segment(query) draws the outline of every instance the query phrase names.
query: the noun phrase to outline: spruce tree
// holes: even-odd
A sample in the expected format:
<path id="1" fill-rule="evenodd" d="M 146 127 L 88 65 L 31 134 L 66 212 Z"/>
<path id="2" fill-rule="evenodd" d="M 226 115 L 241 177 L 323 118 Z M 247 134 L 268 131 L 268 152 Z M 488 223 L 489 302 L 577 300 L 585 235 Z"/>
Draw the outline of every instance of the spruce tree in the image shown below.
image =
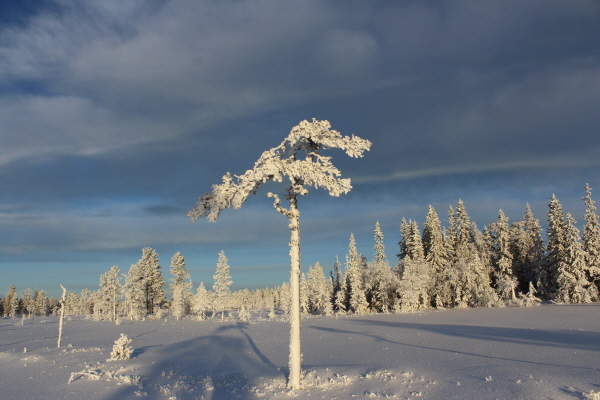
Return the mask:
<path id="1" fill-rule="evenodd" d="M 424 226 L 422 242 L 425 259 L 429 264 L 431 269 L 431 289 L 429 296 L 432 301 L 432 305 L 437 306 L 444 306 L 444 301 L 442 300 L 445 281 L 445 270 L 449 265 L 449 257 L 448 248 L 444 237 L 440 220 L 434 208 L 430 204 Z"/>
<path id="2" fill-rule="evenodd" d="M 15 318 L 18 312 L 19 300 L 16 293 L 16 289 L 15 285 L 10 285 L 9 289 L 5 297 L 4 302 L 4 317 Z"/>
<path id="3" fill-rule="evenodd" d="M 229 271 L 228 259 L 225 255 L 224 251 L 220 251 L 216 271 L 213 277 L 214 281 L 213 288 L 215 295 L 216 306 L 221 310 L 221 316 L 223 321 L 225 309 L 228 307 L 227 301 L 229 300 L 230 290 L 230 286 L 232 283 L 231 277 Z"/>
<path id="4" fill-rule="evenodd" d="M 159 309 L 165 299 L 164 286 L 165 284 L 161 269 L 157 252 L 151 248 L 147 247 L 142 250 L 142 257 L 138 262 L 143 278 L 144 294 L 147 314 L 152 314 Z"/>
<path id="5" fill-rule="evenodd" d="M 402 272 L 399 289 L 400 293 L 399 306 L 396 310 L 407 311 L 411 311 L 428 308 L 431 303 L 429 295 L 431 291 L 431 275 L 430 266 L 425 259 L 424 254 L 421 235 L 417 223 L 411 219 L 409 222 L 404 224 L 402 231 L 403 238 L 401 240 L 405 245 L 404 256 L 399 263 Z"/>
<path id="6" fill-rule="evenodd" d="M 34 295 L 34 311 L 35 315 L 42 316 L 46 316 L 48 312 L 48 300 L 46 292 L 44 289 L 38 291 L 36 288 Z"/>
<path id="7" fill-rule="evenodd" d="M 384 236 L 381 230 L 379 221 L 376 221 L 375 230 L 374 229 L 375 237 L 375 242 L 374 246 L 375 258 L 376 261 L 382 261 L 386 259 L 385 249 L 384 242 Z"/>
<path id="8" fill-rule="evenodd" d="M 23 315 L 27 314 L 28 317 L 31 317 L 33 313 L 33 296 L 32 292 L 30 288 L 26 288 L 21 294 L 21 314 Z"/>
<path id="9" fill-rule="evenodd" d="M 511 246 L 511 252 L 513 256 L 513 270 L 518 281 L 520 292 L 525 293 L 529 292 L 529 282 L 537 282 L 544 260 L 544 245 L 542 237 L 542 230 L 538 219 L 534 218 L 530 205 L 526 203 L 526 209 L 522 220 L 511 224 L 510 230 Z"/>
<path id="10" fill-rule="evenodd" d="M 191 276 L 187 270 L 184 258 L 179 251 L 172 256 L 170 271 L 173 276 L 170 280 L 171 302 L 171 309 L 177 320 L 183 317 L 187 314 L 189 304 L 188 304 L 192 289 Z"/>
<path id="11" fill-rule="evenodd" d="M 306 292 L 308 307 L 307 313 L 324 315 L 328 316 L 333 314 L 333 309 L 331 301 L 331 296 L 332 288 L 329 283 L 324 274 L 322 267 L 318 261 L 315 265 L 310 267 L 306 279 Z"/>
<path id="12" fill-rule="evenodd" d="M 556 296 L 558 271 L 560 263 L 564 261 L 566 257 L 566 232 L 567 230 L 566 217 L 563 211 L 562 206 L 553 193 L 549 204 L 547 232 L 547 242 L 546 258 L 538 278 L 538 292 L 547 298 L 553 298 Z"/>
<path id="13" fill-rule="evenodd" d="M 600 225 L 598 216 L 596 213 L 596 209 L 595 202 L 592 198 L 592 188 L 587 184 L 585 185 L 586 193 L 584 199 L 586 207 L 585 218 L 585 223 L 583 227 L 582 237 L 583 243 L 583 248 L 586 254 L 586 262 L 589 269 L 590 280 L 594 281 L 598 289 L 600 289 Z"/>
<path id="14" fill-rule="evenodd" d="M 365 279 L 366 267 L 361 256 L 358 253 L 356 246 L 356 242 L 353 234 L 350 235 L 349 250 L 346 260 L 346 272 L 348 279 L 349 312 L 350 311 L 356 314 L 365 314 L 368 310 L 368 304 L 365 291 Z"/>
<path id="15" fill-rule="evenodd" d="M 490 266 L 483 262 L 478 247 L 476 240 L 481 234 L 470 220 L 463 201 L 459 200 L 454 214 L 451 218 L 452 229 L 450 234 L 453 246 L 452 252 L 453 258 L 451 267 L 447 269 L 446 280 L 447 292 L 454 294 L 445 300 L 450 302 L 450 306 L 464 307 L 489 306 L 496 303 L 497 297 L 491 287 L 490 274 Z"/>
<path id="16" fill-rule="evenodd" d="M 342 288 L 343 277 L 341 269 L 341 263 L 339 262 L 339 258 L 336 254 L 333 269 L 331 272 L 331 279 L 333 284 L 333 288 L 331 301 L 334 308 L 334 312 L 338 310 L 336 299 L 337 299 L 338 294 Z"/>
<path id="17" fill-rule="evenodd" d="M 490 247 L 491 251 L 491 257 L 494 273 L 494 283 L 497 293 L 503 301 L 516 299 L 515 289 L 518 284 L 513 272 L 513 255 L 511 251 L 511 245 L 509 230 L 508 219 L 505 215 L 502 209 L 500 209 L 497 221 L 491 224 L 488 230 L 489 234 Z"/>
<path id="18" fill-rule="evenodd" d="M 374 231 L 375 235 L 374 240 L 374 260 L 368 264 L 368 272 L 366 277 L 367 299 L 372 311 L 387 313 L 394 307 L 396 297 L 395 294 L 398 288 L 398 280 L 391 267 L 385 253 L 384 236 L 382 232 L 378 220 Z"/>
<path id="19" fill-rule="evenodd" d="M 125 304 L 128 316 L 131 320 L 139 320 L 143 318 L 147 315 L 146 298 L 145 294 L 146 290 L 145 278 L 142 272 L 142 270 L 139 264 L 133 264 L 130 268 L 125 280 L 124 292 Z"/>
<path id="20" fill-rule="evenodd" d="M 213 298 L 212 293 L 207 290 L 203 282 L 202 281 L 198 287 L 196 292 L 192 298 L 191 305 L 191 311 L 198 316 L 198 318 L 202 320 L 206 318 L 208 310 L 210 310 L 213 306 Z"/>
<path id="21" fill-rule="evenodd" d="M 111 269 L 100 277 L 100 287 L 96 294 L 96 300 L 94 304 L 94 312 L 95 318 L 102 319 L 107 319 L 113 321 L 117 321 L 117 311 L 119 304 L 119 299 L 123 290 L 121 282 L 120 283 L 121 274 L 118 266 L 113 266 Z"/>
<path id="22" fill-rule="evenodd" d="M 596 287 L 588 278 L 589 274 L 588 267 L 585 262 L 585 254 L 579 236 L 579 231 L 575 225 L 576 222 L 568 212 L 566 217 L 564 258 L 557 261 L 556 268 L 556 289 L 555 300 L 565 303 L 588 303 L 598 299 L 598 292 Z"/>

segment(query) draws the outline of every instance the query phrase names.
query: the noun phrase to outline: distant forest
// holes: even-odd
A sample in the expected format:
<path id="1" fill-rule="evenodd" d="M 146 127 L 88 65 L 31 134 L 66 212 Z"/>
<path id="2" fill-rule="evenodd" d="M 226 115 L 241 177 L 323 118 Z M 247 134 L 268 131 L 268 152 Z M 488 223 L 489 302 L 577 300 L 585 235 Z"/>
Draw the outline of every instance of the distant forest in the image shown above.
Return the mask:
<path id="1" fill-rule="evenodd" d="M 558 199 L 553 194 L 548 205 L 546 243 L 543 238 L 543 230 L 527 204 L 521 221 L 510 223 L 501 209 L 496 220 L 481 231 L 470 219 L 462 200 L 448 210 L 448 225 L 443 227 L 435 209 L 430 205 L 422 231 L 414 220 L 402 220 L 397 262 L 393 267 L 385 251 L 383 234 L 377 221 L 374 231 L 374 254 L 372 260 L 358 253 L 354 236 L 350 235 L 349 248 L 343 265 L 336 256 L 332 271 L 326 274 L 318 261 L 301 278 L 301 306 L 303 314 L 324 315 L 406 312 L 436 308 L 499 307 L 509 305 L 531 306 L 546 301 L 561 303 L 585 303 L 597 301 L 600 284 L 600 226 L 591 188 L 586 184 L 584 200 L 586 208 L 582 230 L 577 229 L 573 215 L 564 212 Z M 289 313 L 290 289 L 288 282 L 273 288 L 232 291 L 228 260 L 223 251 L 219 255 L 212 288 L 208 288 L 201 282 L 194 292 L 183 255 L 176 253 L 171 260 L 169 281 L 165 281 L 156 250 L 144 247 L 141 259 L 124 275 L 116 265 L 100 277 L 99 288 L 95 291 L 67 292 L 63 299 L 48 298 L 45 291 L 27 288 L 19 294 L 13 284 L 0 302 L 0 313 L 6 317 L 56 315 L 63 306 L 67 315 L 85 315 L 97 320 L 119 321 L 124 318 L 140 320 L 152 315 L 160 317 L 169 314 L 177 318 L 249 318 L 249 310 L 259 309 L 268 310 L 270 317 Z"/>

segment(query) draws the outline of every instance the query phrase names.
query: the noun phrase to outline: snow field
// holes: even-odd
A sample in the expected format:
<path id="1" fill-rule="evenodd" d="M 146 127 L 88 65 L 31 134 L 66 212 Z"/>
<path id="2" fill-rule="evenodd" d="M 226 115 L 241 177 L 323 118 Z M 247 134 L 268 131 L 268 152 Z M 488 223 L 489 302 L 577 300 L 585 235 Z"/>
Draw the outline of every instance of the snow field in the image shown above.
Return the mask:
<path id="1" fill-rule="evenodd" d="M 185 318 L 178 321 L 173 317 L 140 321 L 123 320 L 121 324 L 74 318 L 65 322 L 62 348 L 57 348 L 58 317 L 36 318 L 21 324 L 21 319 L 3 319 L 0 323 L 0 383 L 2 399 L 171 399 L 386 399 L 598 399 L 600 380 L 598 355 L 600 351 L 600 304 L 583 305 L 548 305 L 526 308 L 514 307 L 446 310 L 404 314 L 357 315 L 340 317 L 307 317 L 302 321 L 304 390 L 286 389 L 289 326 L 286 321 L 258 320 L 255 312 L 250 323 L 218 318 L 201 321 Z M 130 360 L 108 361 L 115 342 L 122 333 L 132 339 L 133 353 Z"/>

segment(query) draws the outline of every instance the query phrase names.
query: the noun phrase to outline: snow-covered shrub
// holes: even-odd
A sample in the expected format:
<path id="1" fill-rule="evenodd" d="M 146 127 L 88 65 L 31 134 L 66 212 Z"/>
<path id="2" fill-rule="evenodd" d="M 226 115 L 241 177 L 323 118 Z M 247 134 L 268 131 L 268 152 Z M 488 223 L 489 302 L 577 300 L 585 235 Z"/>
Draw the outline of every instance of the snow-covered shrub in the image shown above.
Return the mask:
<path id="1" fill-rule="evenodd" d="M 111 354 L 109 361 L 126 360 L 130 359 L 133 352 L 133 348 L 130 344 L 132 340 L 125 334 L 121 333 L 120 338 L 115 341 Z"/>
<path id="2" fill-rule="evenodd" d="M 519 293 L 519 304 L 523 307 L 536 306 L 541 304 L 541 300 L 537 297 L 535 295 L 537 292 L 531 281 L 529 284 L 529 290 L 527 294 Z"/>
<path id="3" fill-rule="evenodd" d="M 238 313 L 238 317 L 240 321 L 246 322 L 250 320 L 250 313 L 248 309 L 244 306 L 242 306 L 239 311 Z"/>

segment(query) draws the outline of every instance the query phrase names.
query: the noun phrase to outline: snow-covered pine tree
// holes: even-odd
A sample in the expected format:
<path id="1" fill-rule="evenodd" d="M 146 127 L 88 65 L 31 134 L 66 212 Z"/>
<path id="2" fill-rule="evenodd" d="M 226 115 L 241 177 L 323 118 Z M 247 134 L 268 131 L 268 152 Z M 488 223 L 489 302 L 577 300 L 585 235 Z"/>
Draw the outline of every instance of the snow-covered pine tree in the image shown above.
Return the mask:
<path id="1" fill-rule="evenodd" d="M 375 243 L 374 245 L 375 261 L 382 261 L 386 259 L 384 240 L 384 236 L 382 231 L 380 225 L 379 221 L 376 222 L 374 233 L 375 233 L 374 239 Z"/>
<path id="2" fill-rule="evenodd" d="M 598 216 L 596 213 L 596 209 L 595 202 L 592 198 L 592 188 L 587 184 L 585 185 L 586 193 L 584 199 L 586 207 L 585 218 L 585 223 L 583 227 L 582 234 L 583 248 L 586 254 L 586 261 L 590 275 L 590 280 L 595 281 L 596 286 L 600 291 L 600 225 Z"/>
<path id="3" fill-rule="evenodd" d="M 333 286 L 332 296 L 331 301 L 332 302 L 334 311 L 338 310 L 336 303 L 336 301 L 338 294 L 342 289 L 343 281 L 343 277 L 341 269 L 341 264 L 337 255 L 336 255 L 333 268 L 331 275 Z"/>
<path id="4" fill-rule="evenodd" d="M 291 294 L 290 283 L 285 282 L 279 287 L 278 294 L 278 305 L 283 311 L 286 315 L 290 315 L 291 303 Z"/>
<path id="5" fill-rule="evenodd" d="M 316 261 L 315 265 L 310 267 L 306 279 L 306 294 L 308 305 L 308 313 L 329 316 L 333 314 L 333 309 L 331 301 L 331 296 L 332 288 L 323 271 L 323 269 L 320 263 Z"/>
<path id="6" fill-rule="evenodd" d="M 231 277 L 229 270 L 228 260 L 223 250 L 219 254 L 219 256 L 216 271 L 213 277 L 214 281 L 213 288 L 215 295 L 215 307 L 221 310 L 221 319 L 223 320 L 225 311 L 228 307 L 227 303 L 231 292 L 230 287 L 232 283 Z"/>
<path id="7" fill-rule="evenodd" d="M 46 316 L 48 312 L 48 300 L 46 292 L 44 289 L 40 290 L 36 289 L 34 295 L 34 314 L 40 316 Z"/>
<path id="8" fill-rule="evenodd" d="M 368 304 L 365 291 L 365 281 L 366 265 L 364 265 L 362 258 L 357 251 L 355 238 L 353 234 L 350 235 L 349 250 L 346 260 L 347 287 L 349 300 L 349 306 L 348 311 L 357 314 L 365 314 L 368 310 Z"/>
<path id="9" fill-rule="evenodd" d="M 452 227 L 451 234 L 453 247 L 452 251 L 453 257 L 452 267 L 447 269 L 446 284 L 454 294 L 450 306 L 463 307 L 490 306 L 497 303 L 497 296 L 491 287 L 490 274 L 490 266 L 483 263 L 475 240 L 481 234 L 470 220 L 463 201 L 459 200 L 454 214 L 451 220 Z"/>
<path id="10" fill-rule="evenodd" d="M 238 210 L 249 196 L 256 193 L 258 188 L 269 181 L 282 182 L 285 176 L 288 180 L 284 198 L 289 201 L 289 208 L 284 208 L 281 204 L 281 199 L 277 194 L 269 193 L 268 196 L 275 199 L 274 206 L 278 212 L 288 218 L 290 233 L 290 288 L 292 299 L 290 319 L 290 370 L 288 386 L 292 389 L 301 389 L 301 345 L 300 322 L 300 243 L 298 197 L 308 195 L 308 187 L 323 188 L 331 195 L 336 197 L 351 190 L 350 179 L 340 179 L 341 173 L 331 162 L 331 157 L 322 156 L 320 151 L 332 148 L 342 149 L 349 157 L 362 157 L 364 152 L 370 149 L 371 143 L 356 136 L 342 136 L 339 132 L 332 130 L 329 121 L 318 121 L 314 119 L 310 122 L 305 120 L 293 128 L 287 138 L 278 146 L 263 153 L 253 168 L 234 180 L 229 173 L 223 176 L 223 184 L 213 186 L 213 190 L 199 199 L 196 206 L 188 214 L 193 222 L 205 215 L 209 221 L 214 222 L 221 211 L 232 206 Z"/>
<path id="11" fill-rule="evenodd" d="M 9 289 L 5 297 L 4 302 L 4 317 L 14 318 L 17 316 L 19 304 L 19 300 L 16 293 L 16 289 L 15 285 L 10 285 Z"/>
<path id="12" fill-rule="evenodd" d="M 94 314 L 96 318 L 105 319 L 112 321 L 117 321 L 118 313 L 119 301 L 123 288 L 120 281 L 121 277 L 121 273 L 118 266 L 113 266 L 112 268 L 100 277 L 100 287 L 96 293 L 94 307 Z"/>
<path id="13" fill-rule="evenodd" d="M 119 339 L 114 342 L 110 357 L 107 361 L 117 361 L 126 360 L 130 359 L 133 353 L 133 347 L 130 345 L 133 340 L 121 332 Z"/>
<path id="14" fill-rule="evenodd" d="M 171 302 L 171 311 L 177 320 L 184 317 L 187 314 L 189 306 L 189 300 L 192 294 L 192 289 L 191 276 L 187 270 L 184 258 L 179 251 L 173 255 L 171 260 L 170 271 L 173 276 L 170 280 Z"/>
<path id="15" fill-rule="evenodd" d="M 519 284 L 519 290 L 523 293 L 529 292 L 529 282 L 536 282 L 544 260 L 544 245 L 542 237 L 542 230 L 538 219 L 534 218 L 530 205 L 526 203 L 526 209 L 522 220 L 511 224 L 510 228 L 511 252 L 513 256 L 513 270 Z"/>
<path id="16" fill-rule="evenodd" d="M 201 320 L 205 319 L 209 310 L 213 309 L 213 294 L 206 289 L 204 284 L 205 283 L 201 282 L 191 300 L 191 312 L 196 315 Z"/>
<path id="17" fill-rule="evenodd" d="M 368 264 L 366 280 L 367 296 L 367 300 L 372 311 L 387 313 L 392 309 L 395 303 L 399 280 L 392 270 L 385 252 L 384 235 L 377 220 L 374 232 L 375 233 L 374 256 L 374 260 Z"/>
<path id="18" fill-rule="evenodd" d="M 556 297 L 557 287 L 557 281 L 559 264 L 566 259 L 566 236 L 567 226 L 565 213 L 563 211 L 562 206 L 556 196 L 553 193 L 549 204 L 547 232 L 547 241 L 546 258 L 538 278 L 538 292 L 547 298 L 552 298 Z"/>
<path id="19" fill-rule="evenodd" d="M 132 264 L 125 278 L 124 293 L 124 304 L 128 317 L 133 320 L 140 320 L 146 316 L 147 314 L 145 291 L 146 287 L 145 280 L 142 270 L 139 264 Z"/>
<path id="20" fill-rule="evenodd" d="M 31 317 L 33 313 L 33 297 L 32 292 L 30 288 L 27 288 L 21 292 L 21 314 L 26 316 Z"/>
<path id="21" fill-rule="evenodd" d="M 494 274 L 493 282 L 497 293 L 500 298 L 505 301 L 516 299 L 516 291 L 517 281 L 513 271 L 513 256 L 510 245 L 511 245 L 509 230 L 508 219 L 501 208 L 497 220 L 491 224 L 487 231 L 489 239 L 489 244 L 491 252 L 491 258 Z"/>
<path id="22" fill-rule="evenodd" d="M 143 278 L 145 302 L 147 314 L 152 314 L 157 311 L 165 300 L 164 284 L 165 285 L 157 252 L 151 248 L 147 247 L 142 249 L 142 257 L 138 262 Z"/>
<path id="23" fill-rule="evenodd" d="M 428 212 L 424 226 L 422 242 L 425 259 L 429 264 L 431 269 L 431 289 L 429 296 L 432 301 L 432 306 L 438 306 L 443 307 L 445 302 L 443 302 L 445 282 L 444 284 L 445 269 L 448 268 L 450 260 L 447 245 L 444 237 L 440 220 L 433 206 L 429 205 Z"/>
<path id="24" fill-rule="evenodd" d="M 598 299 L 598 291 L 596 286 L 588 279 L 589 275 L 589 270 L 585 260 L 585 253 L 581 244 L 578 230 L 575 225 L 576 222 L 568 212 L 566 218 L 564 259 L 558 260 L 556 270 L 556 291 L 555 300 L 565 303 L 588 303 Z"/>
<path id="25" fill-rule="evenodd" d="M 422 242 L 422 238 L 416 221 L 411 220 L 404 223 L 401 230 L 402 238 L 400 242 L 404 244 L 404 248 L 401 252 L 404 256 L 399 262 L 399 266 L 398 271 L 402 271 L 399 290 L 400 295 L 399 302 L 396 308 L 397 311 L 411 311 L 428 308 L 430 305 L 430 300 L 429 295 L 431 291 L 431 269 L 429 263 L 425 260 Z"/>

